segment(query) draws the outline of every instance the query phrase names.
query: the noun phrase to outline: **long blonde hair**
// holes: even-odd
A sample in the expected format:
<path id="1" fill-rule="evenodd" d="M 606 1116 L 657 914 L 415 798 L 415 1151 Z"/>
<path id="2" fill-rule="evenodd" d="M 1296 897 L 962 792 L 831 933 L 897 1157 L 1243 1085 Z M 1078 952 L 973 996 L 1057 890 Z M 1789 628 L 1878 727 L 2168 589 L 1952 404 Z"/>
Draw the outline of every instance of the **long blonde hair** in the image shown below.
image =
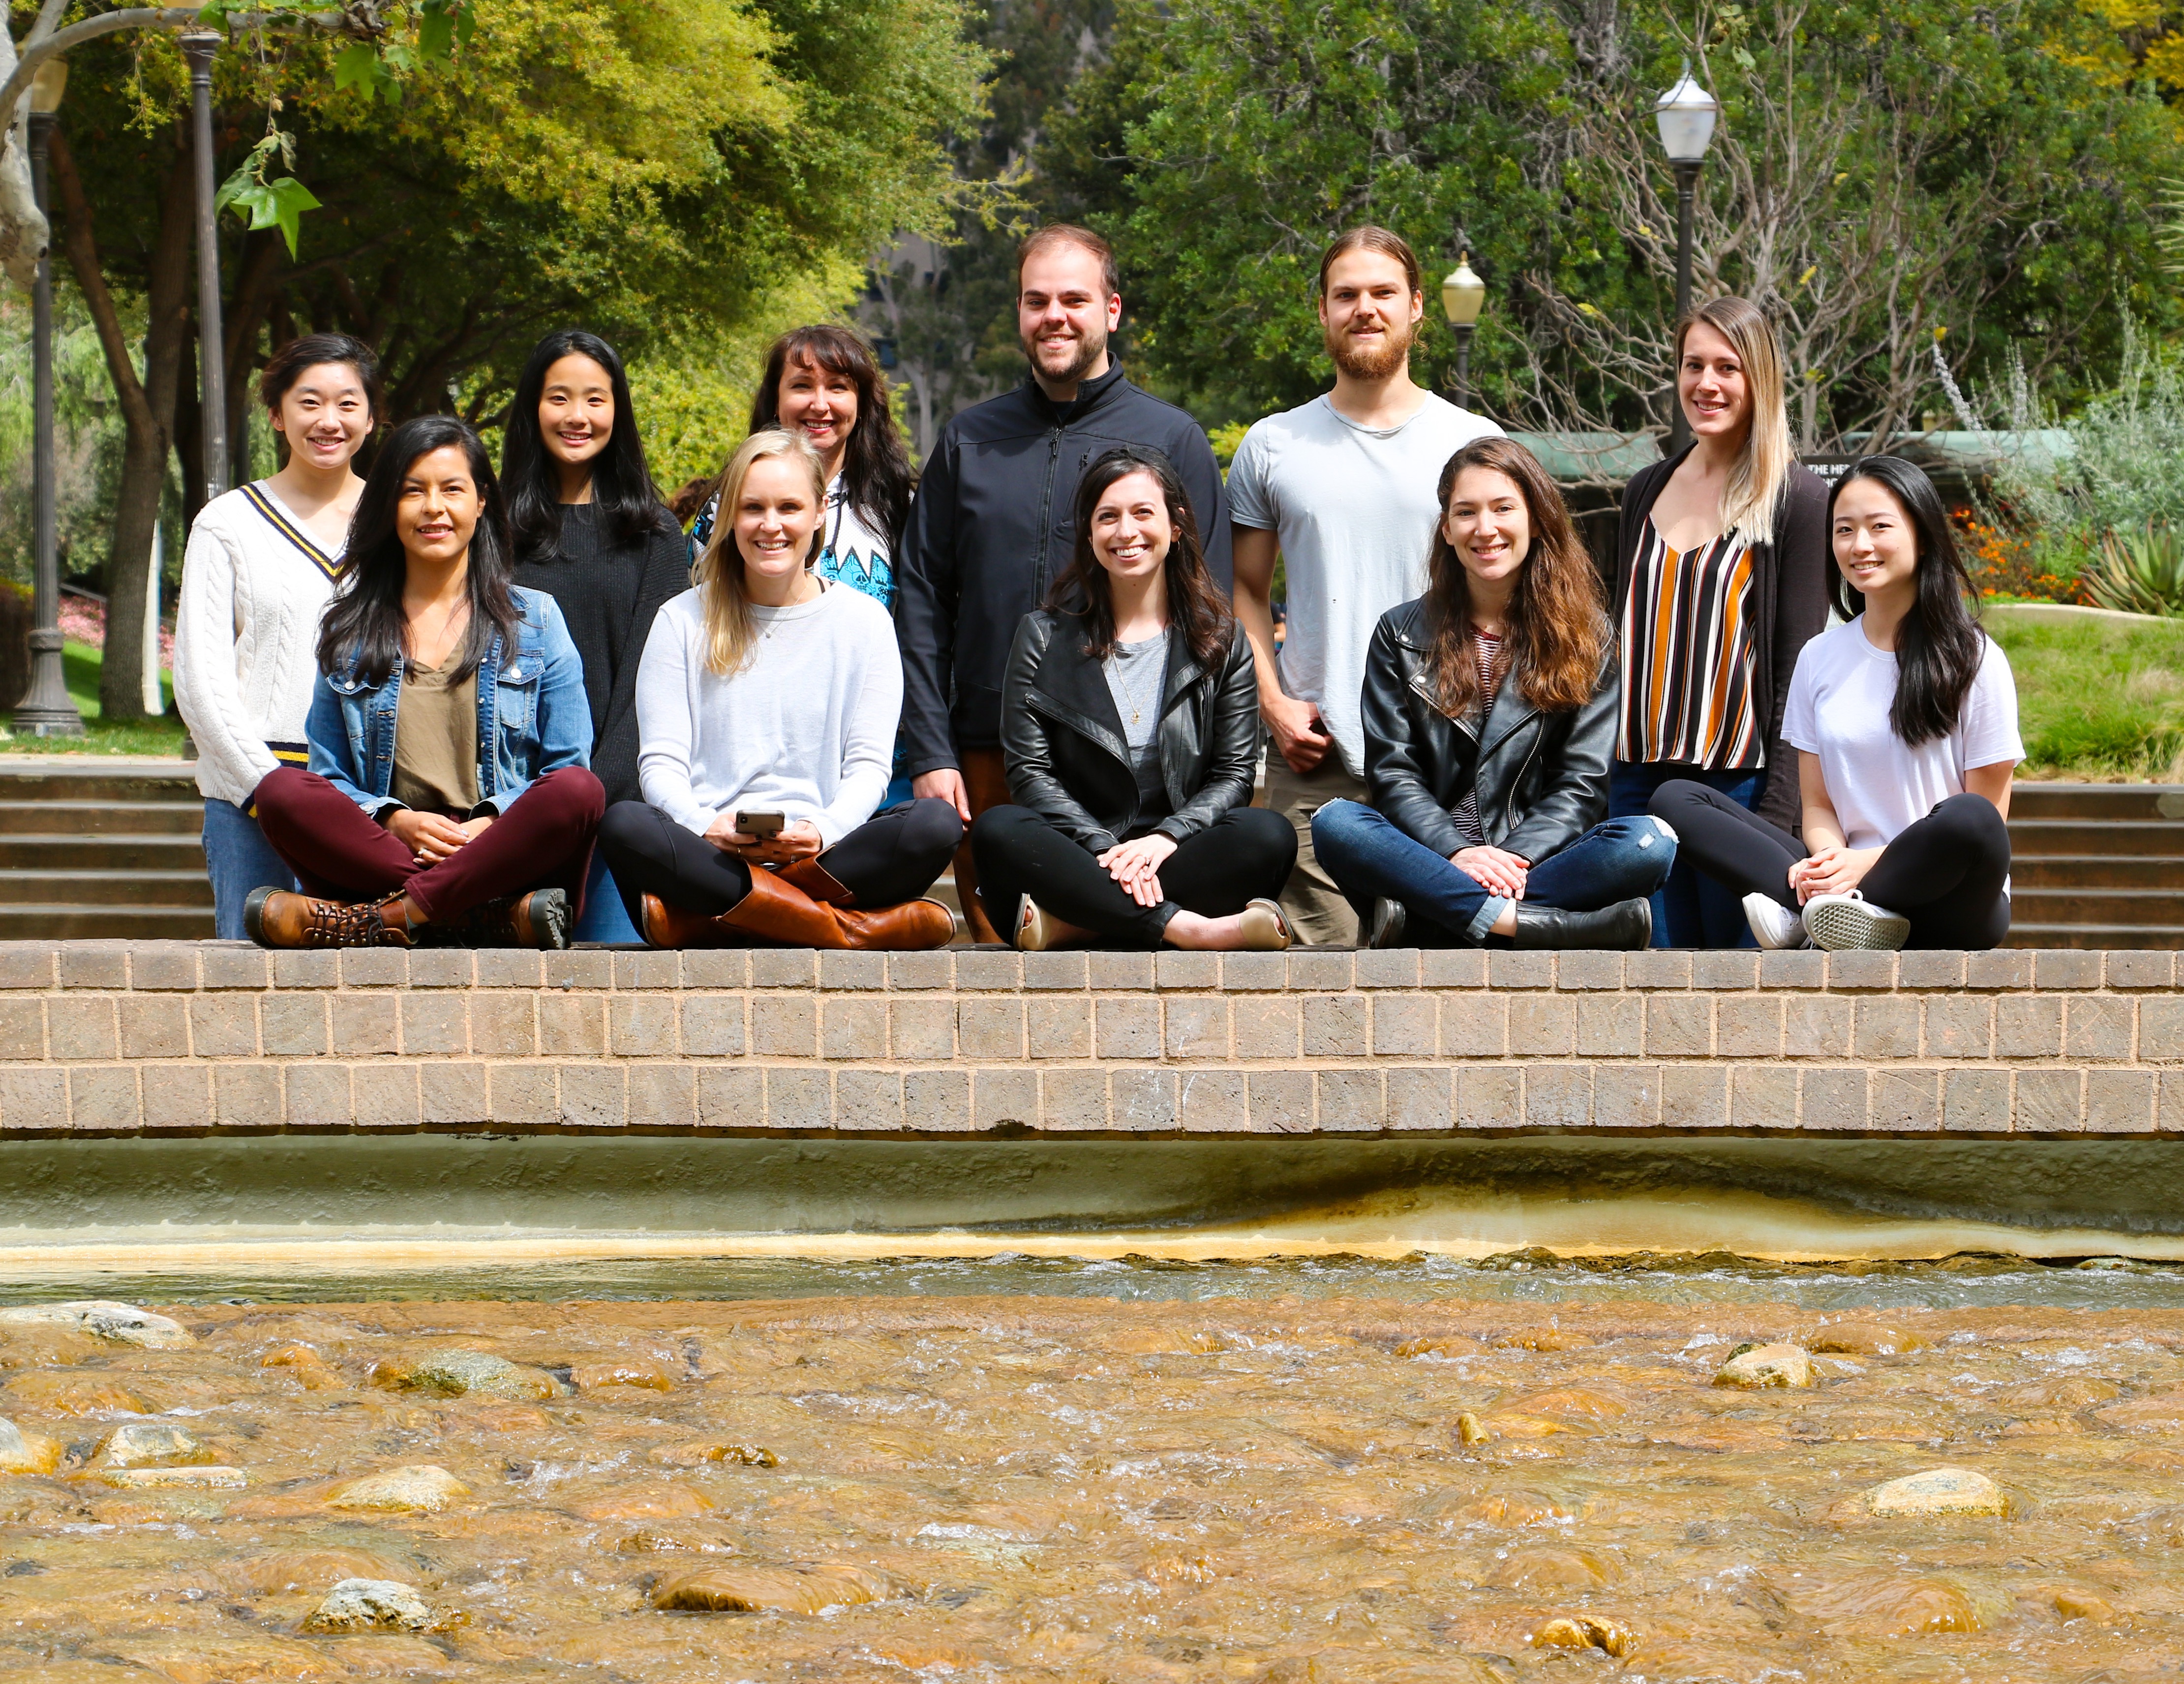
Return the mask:
<path id="1" fill-rule="evenodd" d="M 826 478 L 823 463 L 814 447 L 803 436 L 777 428 L 752 432 L 730 457 L 721 475 L 712 534 L 694 571 L 709 636 L 707 666 L 717 677 L 733 677 L 746 665 L 755 642 L 755 628 L 745 582 L 745 561 L 736 540 L 736 512 L 749 471 L 757 462 L 772 458 L 788 458 L 806 468 L 813 493 L 815 521 L 807 568 L 818 560 L 825 538 Z"/>
<path id="2" fill-rule="evenodd" d="M 1756 305 L 1740 297 L 1724 295 L 1697 307 L 1678 323 L 1674 339 L 1678 393 L 1680 404 L 1680 371 L 1687 336 L 1693 326 L 1702 322 L 1726 338 L 1744 368 L 1751 405 L 1751 422 L 1742 456 L 1728 479 L 1722 512 L 1723 530 L 1740 529 L 1753 542 L 1770 541 L 1776 513 L 1794 457 L 1787 416 L 1782 358 L 1770 321 Z"/>

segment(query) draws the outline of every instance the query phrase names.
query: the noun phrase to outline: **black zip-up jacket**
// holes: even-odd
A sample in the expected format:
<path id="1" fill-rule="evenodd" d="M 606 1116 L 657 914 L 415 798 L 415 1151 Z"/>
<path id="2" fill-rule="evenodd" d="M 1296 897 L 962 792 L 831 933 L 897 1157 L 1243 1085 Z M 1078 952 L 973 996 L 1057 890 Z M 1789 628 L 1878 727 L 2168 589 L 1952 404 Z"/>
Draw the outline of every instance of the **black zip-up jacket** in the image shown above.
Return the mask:
<path id="1" fill-rule="evenodd" d="M 1505 678 L 1482 729 L 1475 713 L 1452 719 L 1439 706 L 1424 599 L 1421 598 L 1391 610 L 1379 622 L 1369 647 L 1362 695 L 1366 745 L 1366 780 L 1370 804 L 1405 834 L 1446 858 L 1468 845 L 1452 817 L 1475 783 L 1479 822 L 1487 842 L 1535 865 L 1573 843 L 1607 816 L 1609 768 L 1616 741 L 1619 705 L 1612 643 L 1589 701 L 1574 711 L 1544 714 L 1525 700 L 1517 682 Z"/>
<path id="2" fill-rule="evenodd" d="M 1041 605 L 1072 554 L 1074 501 L 1083 470 L 1095 457 L 1123 443 L 1159 449 L 1172 460 L 1191 502 L 1209 570 L 1225 595 L 1233 582 L 1228 526 L 1221 477 L 1206 434 L 1187 413 L 1134 387 L 1115 365 L 1067 404 L 1054 404 L 1028 376 L 1021 388 L 956 415 L 927 460 L 896 561 L 896 614 L 905 669 L 902 772 L 910 776 L 960 764 L 958 750 L 996 747 L 1000 740 L 1002 683 L 1012 640 L 1022 617 Z"/>
<path id="3" fill-rule="evenodd" d="M 1225 661 L 1216 670 L 1202 669 L 1173 627 L 1168 633 L 1167 672 L 1156 737 L 1169 811 L 1148 823 L 1139 815 L 1139 794 L 1122 722 L 1101 665 L 1086 655 L 1087 626 L 1082 616 L 1039 610 L 1022 618 L 1009 654 L 1002 717 L 1006 774 L 1011 797 L 1095 853 L 1151 831 L 1183 841 L 1251 800 L 1261 733 L 1253 655 L 1240 626 L 1235 627 Z"/>

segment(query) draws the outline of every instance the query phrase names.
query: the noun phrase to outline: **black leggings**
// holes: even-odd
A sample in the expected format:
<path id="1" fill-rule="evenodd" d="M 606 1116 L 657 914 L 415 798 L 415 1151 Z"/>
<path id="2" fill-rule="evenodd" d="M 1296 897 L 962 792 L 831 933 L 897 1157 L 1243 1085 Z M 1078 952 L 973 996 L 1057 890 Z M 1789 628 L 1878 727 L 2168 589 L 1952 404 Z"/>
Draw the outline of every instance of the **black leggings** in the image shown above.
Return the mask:
<path id="1" fill-rule="evenodd" d="M 1982 951 L 1996 947 L 2008 930 L 2011 908 L 2004 889 L 2012 856 L 2007 826 L 1993 803 L 1968 792 L 1947 798 L 1891 841 L 1857 886 L 1868 901 L 1910 919 L 1909 948 Z M 1759 892 L 1794 911 L 1801 905 L 1786 877 L 1790 867 L 1809 856 L 1798 839 L 1701 783 L 1681 779 L 1663 784 L 1652 799 L 1650 811 L 1677 832 L 1679 858 L 1741 895 Z"/>
<path id="2" fill-rule="evenodd" d="M 599 842 L 635 926 L 642 930 L 640 896 L 648 892 L 679 908 L 709 916 L 726 912 L 750 893 L 750 867 L 642 801 L 623 801 L 609 808 L 599 828 Z M 853 895 L 852 906 L 866 909 L 894 905 L 922 895 L 944 868 L 961 835 L 961 822 L 950 801 L 920 798 L 878 815 L 818 856 L 818 865 Z"/>
<path id="3" fill-rule="evenodd" d="M 1108 941 L 1148 951 L 1160 946 L 1169 919 L 1181 909 L 1213 918 L 1239 913 L 1251 899 L 1279 896 L 1294 866 L 1297 846 L 1296 830 L 1289 819 L 1268 809 L 1237 807 L 1181 843 L 1158 869 L 1165 900 L 1153 907 L 1140 906 L 1110 875 L 1092 851 L 1026 807 L 1003 805 L 983 812 L 973 826 L 972 840 L 986 914 L 1011 944 L 1019 897 L 1027 894 L 1045 910 Z"/>

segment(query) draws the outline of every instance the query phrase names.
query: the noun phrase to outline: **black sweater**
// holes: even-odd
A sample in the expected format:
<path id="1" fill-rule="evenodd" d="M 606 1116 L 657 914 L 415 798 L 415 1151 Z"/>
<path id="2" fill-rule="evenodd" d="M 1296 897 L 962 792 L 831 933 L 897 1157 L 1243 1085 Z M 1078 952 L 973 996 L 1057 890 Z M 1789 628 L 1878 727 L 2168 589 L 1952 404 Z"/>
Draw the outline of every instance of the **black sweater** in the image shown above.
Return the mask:
<path id="1" fill-rule="evenodd" d="M 639 745 L 634 691 L 638 664 L 659 606 L 690 587 L 688 543 L 664 508 L 659 511 L 660 526 L 653 534 L 628 544 L 612 543 L 602 532 L 597 505 L 563 505 L 560 554 L 521 562 L 515 570 L 515 583 L 544 591 L 555 598 L 582 664 L 594 734 L 590 767 L 602 782 L 608 802 L 641 800 L 638 769 Z"/>

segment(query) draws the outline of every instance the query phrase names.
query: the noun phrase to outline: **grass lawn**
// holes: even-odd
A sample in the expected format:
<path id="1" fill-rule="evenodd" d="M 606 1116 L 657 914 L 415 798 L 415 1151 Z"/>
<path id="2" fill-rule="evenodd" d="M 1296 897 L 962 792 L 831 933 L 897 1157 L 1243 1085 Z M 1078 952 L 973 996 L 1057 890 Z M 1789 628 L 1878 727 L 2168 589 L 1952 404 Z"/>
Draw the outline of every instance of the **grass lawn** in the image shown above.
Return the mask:
<path id="1" fill-rule="evenodd" d="M 2142 622 L 2081 618 L 2034 621 L 1997 614 L 1988 627 L 2009 658 L 2019 690 L 2021 731 L 2029 758 L 2019 775 L 2100 780 L 2184 782 L 2184 617 Z"/>
<path id="2" fill-rule="evenodd" d="M 0 753 L 90 753 L 142 756 L 179 756 L 186 729 L 173 705 L 171 679 L 163 679 L 169 711 L 159 718 L 109 723 L 102 717 L 98 697 L 103 651 L 72 640 L 64 644 L 64 667 L 67 690 L 86 721 L 86 734 L 82 738 L 20 736 L 0 726 Z"/>

